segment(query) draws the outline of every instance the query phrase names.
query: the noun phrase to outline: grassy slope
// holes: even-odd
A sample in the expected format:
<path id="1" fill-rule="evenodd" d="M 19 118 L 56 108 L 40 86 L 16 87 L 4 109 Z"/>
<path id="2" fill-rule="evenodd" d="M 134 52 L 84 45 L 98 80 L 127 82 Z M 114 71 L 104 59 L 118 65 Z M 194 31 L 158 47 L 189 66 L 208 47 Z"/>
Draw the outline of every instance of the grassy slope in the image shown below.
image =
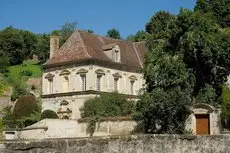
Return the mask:
<path id="1" fill-rule="evenodd" d="M 24 77 L 23 79 L 27 80 L 28 78 L 41 77 L 42 75 L 42 71 L 41 67 L 38 63 L 38 61 L 28 60 L 29 61 L 24 61 L 23 64 L 19 65 L 17 65 L 9 67 L 8 79 L 9 78 L 15 80 L 17 80 L 19 78 L 20 72 L 24 71 L 22 70 L 27 70 L 32 72 L 32 76 L 22 76 Z"/>
<path id="2" fill-rule="evenodd" d="M 24 61 L 23 64 L 12 66 L 9 67 L 8 70 L 9 71 L 6 78 L 2 77 L 0 80 L 0 96 L 3 96 L 6 91 L 9 90 L 9 85 L 13 86 L 12 85 L 18 82 L 22 82 L 20 83 L 26 82 L 26 80 L 30 78 L 41 77 L 42 75 L 42 71 L 41 67 L 38 62 L 39 61 L 29 60 L 26 61 Z M 30 76 L 20 76 L 20 72 L 24 71 L 22 70 L 27 70 L 32 72 L 32 75 Z"/>

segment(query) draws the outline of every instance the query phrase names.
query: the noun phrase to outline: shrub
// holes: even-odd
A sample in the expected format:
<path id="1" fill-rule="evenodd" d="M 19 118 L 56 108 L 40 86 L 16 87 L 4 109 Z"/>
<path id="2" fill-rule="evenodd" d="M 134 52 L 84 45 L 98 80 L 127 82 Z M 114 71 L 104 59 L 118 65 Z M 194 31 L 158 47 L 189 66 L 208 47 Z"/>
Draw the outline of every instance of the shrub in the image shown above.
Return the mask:
<path id="1" fill-rule="evenodd" d="M 28 76 L 32 76 L 32 72 L 29 70 L 24 70 L 20 72 L 20 75 Z"/>
<path id="2" fill-rule="evenodd" d="M 99 97 L 97 97 L 87 100 L 84 104 L 83 108 L 81 108 L 81 117 L 86 118 L 88 118 L 88 122 L 87 131 L 91 135 L 94 133 L 96 122 L 100 121 L 100 118 L 105 117 L 125 116 L 127 116 L 131 115 L 134 108 L 134 102 L 132 101 L 128 101 L 125 96 L 121 95 L 117 93 L 105 93 L 107 94 L 103 94 Z"/>
<path id="3" fill-rule="evenodd" d="M 13 110 L 13 114 L 16 119 L 20 119 L 24 117 L 30 117 L 30 115 L 37 111 L 39 111 L 39 107 L 35 97 L 31 95 L 27 95 L 19 97 L 18 101 L 17 101 Z"/>
<path id="4" fill-rule="evenodd" d="M 150 93 L 145 92 L 140 98 L 141 99 L 137 102 L 135 111 L 132 116 L 134 120 L 135 120 L 140 124 L 144 126 L 144 132 L 147 133 L 153 133 L 162 134 L 166 133 L 173 134 L 177 133 L 179 134 L 183 133 L 186 119 L 189 114 L 187 107 L 190 106 L 190 100 L 187 94 L 183 92 L 178 88 L 176 88 L 172 90 L 164 91 L 166 90 L 156 88 Z"/>
<path id="5" fill-rule="evenodd" d="M 57 113 L 52 110 L 44 110 L 41 115 L 41 120 L 47 118 L 57 119 L 58 117 L 58 115 L 56 114 Z"/>

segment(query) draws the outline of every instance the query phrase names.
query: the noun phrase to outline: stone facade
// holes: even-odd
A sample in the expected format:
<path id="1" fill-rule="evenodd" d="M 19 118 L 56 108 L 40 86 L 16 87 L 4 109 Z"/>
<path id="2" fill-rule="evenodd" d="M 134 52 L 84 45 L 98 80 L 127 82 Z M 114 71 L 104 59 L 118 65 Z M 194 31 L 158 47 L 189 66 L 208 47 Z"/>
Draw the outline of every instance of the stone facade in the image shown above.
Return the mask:
<path id="1" fill-rule="evenodd" d="M 49 109 L 57 112 L 60 118 L 76 119 L 80 119 L 80 110 L 79 110 L 87 99 L 94 97 L 103 93 L 116 91 L 127 96 L 127 98 L 134 98 L 139 94 L 139 90 L 144 86 L 144 80 L 140 70 L 142 66 L 142 59 L 146 50 L 143 44 L 133 43 L 126 41 L 102 37 L 82 31 L 75 31 L 65 43 L 64 45 L 59 48 L 58 37 L 51 37 L 50 44 L 50 58 L 44 66 L 45 70 L 42 79 L 42 98 L 43 110 Z"/>
<path id="2" fill-rule="evenodd" d="M 50 71 L 43 74 L 43 82 L 42 86 L 43 90 L 42 92 L 43 98 L 43 109 L 49 109 L 53 110 L 57 112 L 62 107 L 60 102 L 66 101 L 68 102 L 68 106 L 71 111 L 70 119 L 76 119 L 80 118 L 80 113 L 79 108 L 81 108 L 86 100 L 95 96 L 100 92 L 110 92 L 114 91 L 114 78 L 113 74 L 119 74 L 120 76 L 117 82 L 117 92 L 121 93 L 134 96 L 139 94 L 139 91 L 144 83 L 141 73 L 130 72 L 113 69 L 108 68 L 94 65 L 89 66 L 81 66 Z M 86 89 L 82 91 L 82 81 L 81 74 L 77 73 L 82 70 L 86 71 L 85 75 L 86 79 L 85 85 Z M 100 79 L 100 90 L 98 93 L 97 86 L 97 75 L 98 75 L 97 71 L 104 72 Z M 49 79 L 45 77 L 48 75 L 52 75 L 53 77 L 52 87 L 53 92 L 51 94 L 49 91 Z M 64 71 L 68 71 L 70 73 L 64 76 L 59 74 Z M 68 82 L 62 81 L 64 77 L 68 77 Z M 132 90 L 131 88 L 132 85 Z"/>
<path id="3" fill-rule="evenodd" d="M 131 135 L 129 136 L 115 136 L 111 137 L 89 138 L 67 139 L 57 139 L 41 140 L 7 141 L 0 145 L 0 153 L 230 153 L 230 135 L 203 136 L 197 136 L 175 135 Z"/>

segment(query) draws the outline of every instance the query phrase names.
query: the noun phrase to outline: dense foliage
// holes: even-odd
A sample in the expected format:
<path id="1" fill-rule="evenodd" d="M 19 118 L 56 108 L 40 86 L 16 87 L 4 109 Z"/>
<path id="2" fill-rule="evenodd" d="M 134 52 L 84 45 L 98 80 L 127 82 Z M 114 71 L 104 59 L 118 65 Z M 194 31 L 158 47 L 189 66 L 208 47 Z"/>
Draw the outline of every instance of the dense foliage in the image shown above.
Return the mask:
<path id="1" fill-rule="evenodd" d="M 8 27 L 0 31 L 0 56 L 2 57 L 6 57 L 8 58 L 11 65 L 14 65 L 22 63 L 23 60 L 31 56 L 31 50 L 32 52 L 35 48 L 35 45 L 37 41 L 36 35 L 30 32 L 29 31 L 16 29 L 12 27 Z"/>
<path id="2" fill-rule="evenodd" d="M 58 117 L 57 113 L 52 110 L 44 110 L 41 115 L 41 120 L 44 119 L 48 118 L 53 119 L 58 119 Z"/>
<path id="3" fill-rule="evenodd" d="M 230 27 L 230 1 L 228 0 L 197 0 L 197 3 L 195 9 L 197 11 L 199 11 L 203 13 L 207 13 L 213 18 L 223 27 Z"/>
<path id="4" fill-rule="evenodd" d="M 24 95 L 26 96 L 21 96 L 16 103 L 14 107 L 10 106 L 5 107 L 3 110 L 3 115 L 2 119 L 3 123 L 6 128 L 22 128 L 30 125 L 40 120 L 41 112 L 41 108 L 40 104 L 36 98 L 32 95 Z"/>
<path id="5" fill-rule="evenodd" d="M 145 132 L 154 133 L 182 133 L 184 129 L 184 124 L 187 113 L 187 107 L 195 103 L 208 103 L 215 106 L 221 104 L 222 85 L 225 83 L 230 72 L 230 33 L 229 29 L 223 29 L 218 24 L 218 20 L 213 19 L 209 14 L 205 14 L 198 11 L 190 11 L 182 8 L 180 12 L 177 16 L 170 15 L 169 13 L 162 11 L 157 13 L 152 17 L 150 22 L 146 26 L 146 30 L 149 34 L 148 40 L 147 42 L 149 50 L 146 57 L 143 71 L 146 82 L 146 91 L 140 98 L 137 104 L 135 113 L 133 114 L 134 119 L 145 125 Z"/>
<path id="6" fill-rule="evenodd" d="M 131 115 L 132 112 L 134 107 L 134 102 L 132 101 L 128 101 L 125 96 L 121 95 L 117 93 L 105 93 L 107 94 L 103 94 L 99 97 L 96 97 L 88 100 L 85 102 L 83 108 L 80 110 L 82 111 L 81 116 L 83 118 L 87 118 L 88 120 L 88 126 L 87 131 L 91 134 L 93 134 L 95 127 L 97 121 L 100 121 L 100 118 L 105 117 L 127 116 Z"/>

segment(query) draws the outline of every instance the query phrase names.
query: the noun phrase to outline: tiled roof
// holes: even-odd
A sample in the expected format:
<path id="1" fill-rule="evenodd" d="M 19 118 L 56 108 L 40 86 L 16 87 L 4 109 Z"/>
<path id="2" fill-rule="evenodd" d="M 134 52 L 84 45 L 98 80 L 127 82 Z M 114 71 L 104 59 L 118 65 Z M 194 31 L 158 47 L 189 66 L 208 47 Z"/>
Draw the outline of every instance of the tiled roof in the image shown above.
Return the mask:
<path id="1" fill-rule="evenodd" d="M 144 42 L 134 43 L 128 41 L 109 38 L 108 37 L 104 37 L 89 33 L 85 31 L 75 31 L 59 50 L 54 53 L 52 58 L 47 61 L 46 65 L 49 65 L 74 61 L 83 60 L 95 59 L 101 61 L 105 61 L 115 63 L 110 59 L 106 56 L 103 50 L 110 49 L 116 45 L 118 45 L 120 49 L 121 57 L 121 62 L 119 63 L 132 67 L 141 68 L 143 64 L 143 61 L 144 55 L 147 51 L 146 47 Z"/>

